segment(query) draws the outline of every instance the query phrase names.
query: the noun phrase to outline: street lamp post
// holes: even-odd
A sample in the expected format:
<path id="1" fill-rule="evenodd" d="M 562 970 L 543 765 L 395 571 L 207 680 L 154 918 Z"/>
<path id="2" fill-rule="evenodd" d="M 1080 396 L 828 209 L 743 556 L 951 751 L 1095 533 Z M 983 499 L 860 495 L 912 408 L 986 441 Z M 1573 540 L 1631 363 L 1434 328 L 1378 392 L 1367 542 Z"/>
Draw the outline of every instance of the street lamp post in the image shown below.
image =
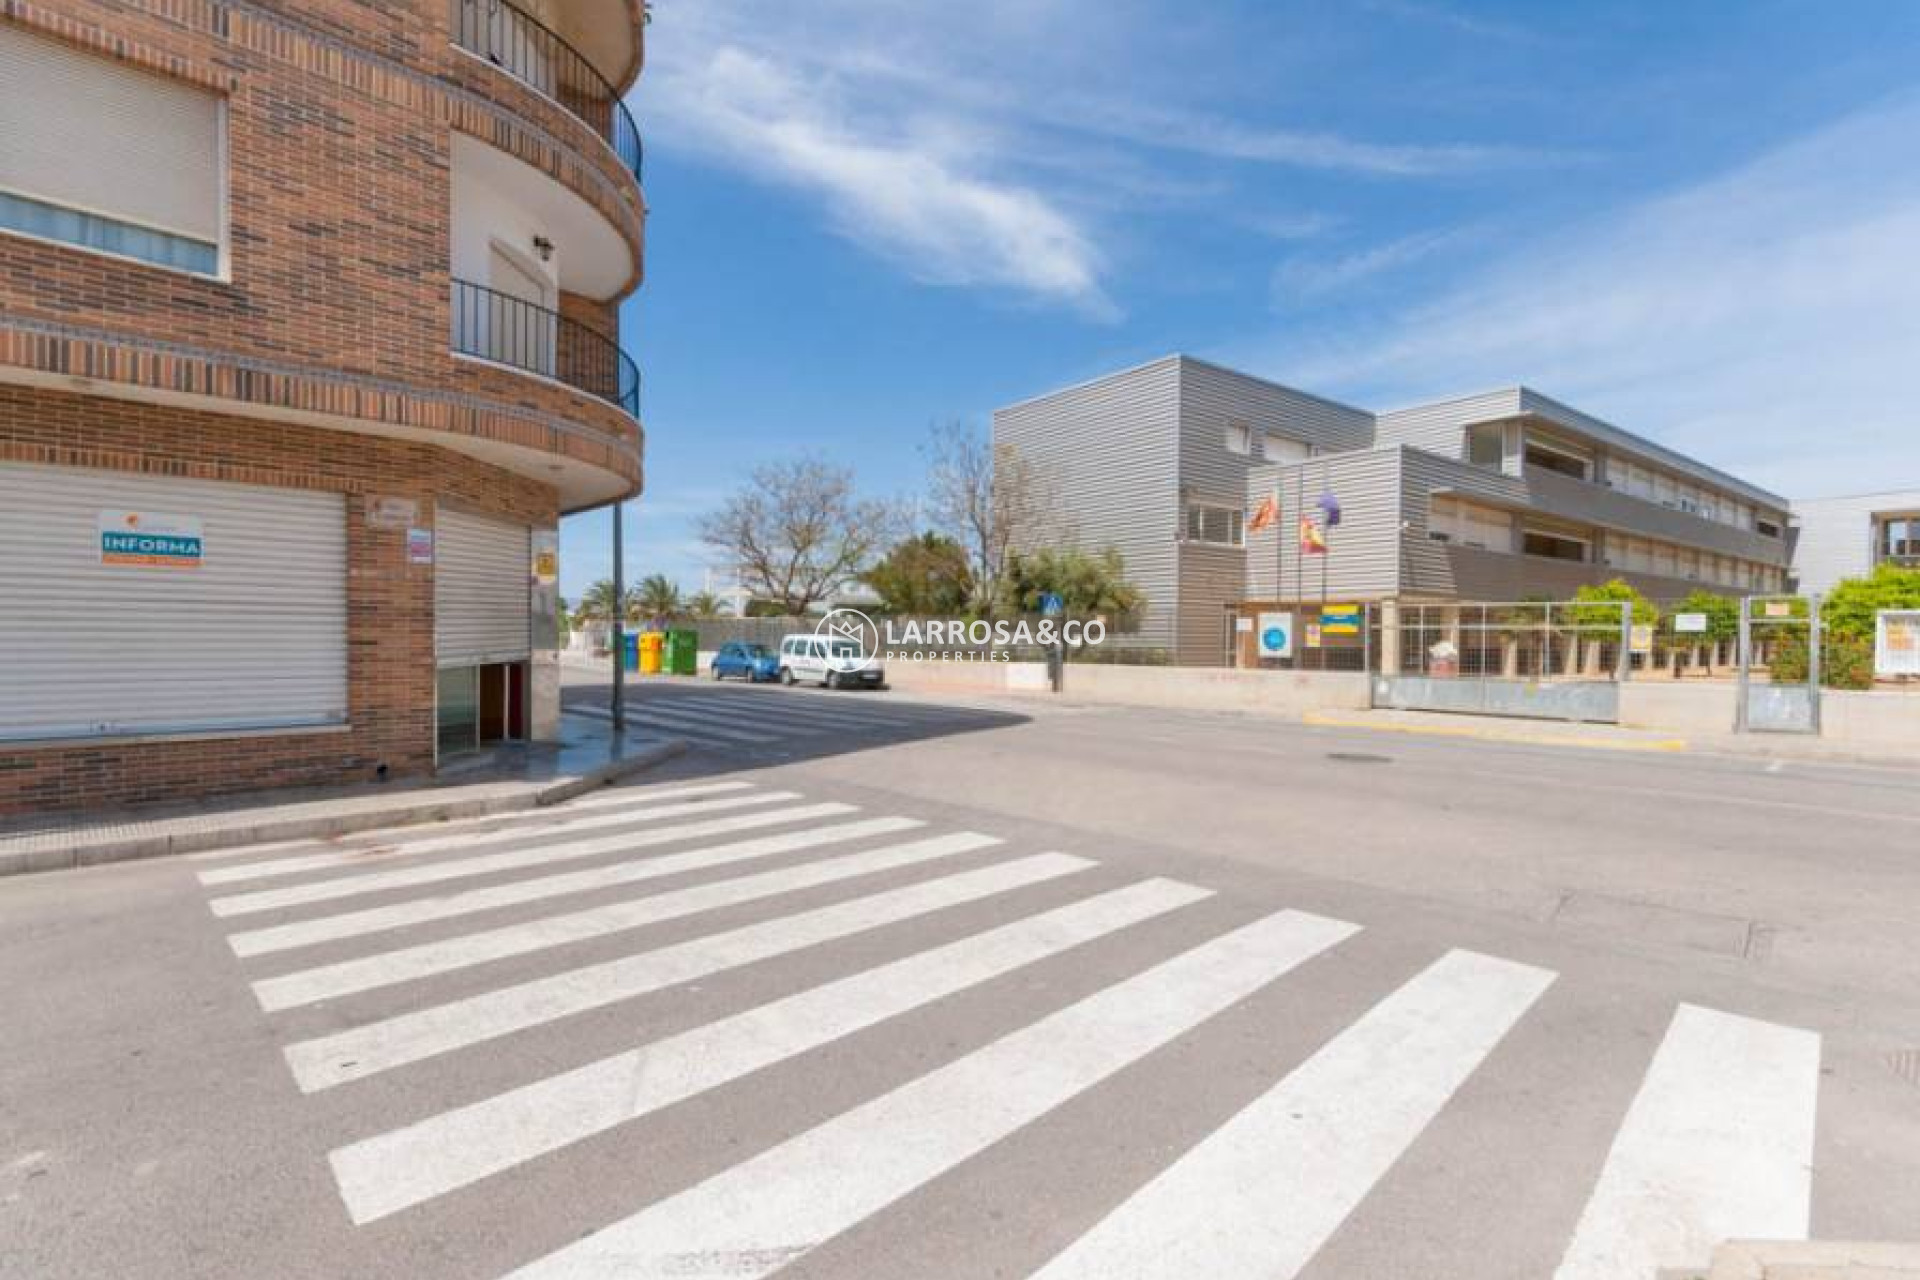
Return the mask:
<path id="1" fill-rule="evenodd" d="M 611 695 L 611 713 L 613 730 L 617 735 L 625 730 L 624 665 L 624 611 L 625 597 L 623 551 L 623 518 L 624 500 L 614 502 L 612 509 L 612 571 L 614 594 L 610 637 L 612 646 L 613 672 Z"/>

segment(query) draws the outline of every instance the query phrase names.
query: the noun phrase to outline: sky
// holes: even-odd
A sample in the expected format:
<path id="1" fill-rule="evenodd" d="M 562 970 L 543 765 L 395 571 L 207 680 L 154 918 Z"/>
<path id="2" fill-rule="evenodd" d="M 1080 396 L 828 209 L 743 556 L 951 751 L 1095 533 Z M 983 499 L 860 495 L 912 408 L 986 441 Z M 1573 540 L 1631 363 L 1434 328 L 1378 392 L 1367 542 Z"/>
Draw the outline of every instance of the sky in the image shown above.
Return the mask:
<path id="1" fill-rule="evenodd" d="M 1374 410 L 1521 383 L 1791 497 L 1920 486 L 1920 414 L 1908 386 L 1920 357 L 1920 5 L 1906 0 L 1758 0 L 1478 4 L 1440 0 L 805 0 L 655 0 L 645 74 L 628 99 L 646 140 L 647 277 L 623 309 L 624 338 L 643 369 L 648 484 L 626 519 L 629 580 L 660 571 L 697 591 L 714 557 L 694 528 L 759 462 L 812 452 L 853 468 L 868 494 L 912 500 L 923 490 L 928 430 L 952 419 L 986 425 L 994 407 L 1179 351 Z M 604 511 L 564 521 L 562 589 L 570 599 L 610 568 L 609 519 Z"/>

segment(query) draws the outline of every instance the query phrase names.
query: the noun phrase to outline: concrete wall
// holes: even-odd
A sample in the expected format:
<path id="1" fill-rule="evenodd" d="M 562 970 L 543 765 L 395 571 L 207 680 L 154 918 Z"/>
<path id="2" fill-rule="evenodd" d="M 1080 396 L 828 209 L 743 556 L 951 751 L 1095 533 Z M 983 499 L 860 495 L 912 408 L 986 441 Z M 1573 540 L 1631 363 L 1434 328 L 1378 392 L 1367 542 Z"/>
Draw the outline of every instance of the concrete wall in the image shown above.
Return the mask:
<path id="1" fill-rule="evenodd" d="M 1070 664 L 1066 670 L 1065 701 L 1185 709 L 1252 711 L 1297 715 L 1313 711 L 1365 709 L 1368 701 L 1368 678 L 1362 674 L 1084 664 Z M 888 665 L 889 683 L 904 691 L 1038 694 L 1050 697 L 1043 663 L 893 662 Z"/>
<path id="2" fill-rule="evenodd" d="M 1734 732 L 1738 689 L 1734 681 L 1690 682 L 1650 679 L 1629 681 L 1620 691 L 1620 724 L 1625 727 L 1696 736 L 1722 735 Z M 1822 693 L 1822 744 L 1879 753 L 1891 750 L 1920 755 L 1920 694 L 1893 692 L 1858 692 L 1827 690 Z"/>

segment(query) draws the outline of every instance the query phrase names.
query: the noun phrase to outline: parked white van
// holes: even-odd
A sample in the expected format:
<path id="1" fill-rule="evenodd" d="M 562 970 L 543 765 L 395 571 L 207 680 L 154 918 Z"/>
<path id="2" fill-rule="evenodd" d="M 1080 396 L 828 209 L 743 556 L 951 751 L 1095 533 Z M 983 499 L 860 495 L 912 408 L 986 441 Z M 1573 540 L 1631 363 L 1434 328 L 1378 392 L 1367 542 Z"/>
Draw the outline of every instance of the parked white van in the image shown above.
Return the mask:
<path id="1" fill-rule="evenodd" d="M 780 644 L 780 680 L 790 685 L 803 680 L 818 683 L 826 687 L 881 687 L 884 683 L 884 668 L 877 658 L 860 667 L 860 648 L 854 641 L 811 634 L 793 634 L 785 637 Z"/>

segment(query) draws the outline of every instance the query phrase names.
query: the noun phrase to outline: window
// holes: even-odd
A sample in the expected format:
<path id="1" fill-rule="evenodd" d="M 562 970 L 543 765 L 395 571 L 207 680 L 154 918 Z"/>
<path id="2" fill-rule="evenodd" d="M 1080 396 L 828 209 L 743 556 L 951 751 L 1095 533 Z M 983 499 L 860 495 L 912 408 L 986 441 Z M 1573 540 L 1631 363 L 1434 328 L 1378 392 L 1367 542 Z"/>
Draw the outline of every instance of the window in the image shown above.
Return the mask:
<path id="1" fill-rule="evenodd" d="M 1522 543 L 1524 554 L 1565 561 L 1584 562 L 1588 559 L 1589 547 L 1585 541 L 1567 536 L 1529 529 L 1524 531 Z"/>
<path id="2" fill-rule="evenodd" d="M 33 127 L 0 128 L 0 230 L 201 274 L 220 272 L 223 231 L 223 102 L 216 94 L 0 24 L 0 121 L 33 121 Z"/>
<path id="3" fill-rule="evenodd" d="M 1467 431 L 1468 460 L 1473 465 L 1495 470 L 1504 469 L 1505 429 L 1502 423 L 1472 425 Z"/>
<path id="4" fill-rule="evenodd" d="M 1244 545 L 1243 519 L 1245 513 L 1238 507 L 1190 505 L 1186 508 L 1183 529 L 1185 541 L 1217 545 L 1238 547 Z"/>
<path id="5" fill-rule="evenodd" d="M 1589 460 L 1573 452 L 1530 438 L 1525 442 L 1524 459 L 1527 467 L 1551 471 L 1584 481 L 1589 477 L 1590 465 Z"/>
<path id="6" fill-rule="evenodd" d="M 1231 452 L 1241 455 L 1251 454 L 1252 435 L 1250 426 L 1246 422 L 1228 421 L 1225 431 L 1225 447 Z"/>
<path id="7" fill-rule="evenodd" d="M 1763 518 L 1756 518 L 1754 527 L 1756 532 L 1763 536 L 1778 539 L 1781 535 L 1781 525 L 1776 521 Z"/>
<path id="8" fill-rule="evenodd" d="M 1303 461 L 1310 456 L 1311 450 L 1307 444 L 1277 433 L 1269 432 L 1264 437 L 1264 457 L 1267 462 L 1288 463 Z"/>
<path id="9" fill-rule="evenodd" d="M 1434 497 L 1429 512 L 1428 535 L 1431 540 L 1505 553 L 1512 550 L 1511 516 L 1500 510 L 1442 495 Z"/>
<path id="10" fill-rule="evenodd" d="M 1920 559 L 1920 517 L 1893 517 L 1883 521 L 1879 543 L 1879 554 L 1884 558 L 1895 558 L 1905 560 Z"/>

